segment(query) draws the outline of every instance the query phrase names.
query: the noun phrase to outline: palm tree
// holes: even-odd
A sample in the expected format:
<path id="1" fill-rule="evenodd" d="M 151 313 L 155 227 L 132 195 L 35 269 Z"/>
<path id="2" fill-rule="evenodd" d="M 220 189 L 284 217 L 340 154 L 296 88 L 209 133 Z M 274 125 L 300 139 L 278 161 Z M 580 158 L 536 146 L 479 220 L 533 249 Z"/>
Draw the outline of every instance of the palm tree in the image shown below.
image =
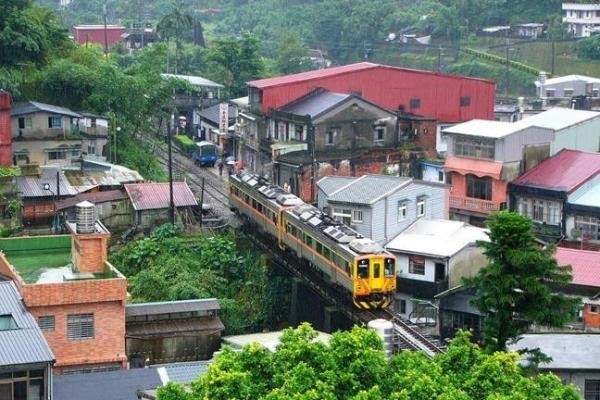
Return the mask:
<path id="1" fill-rule="evenodd" d="M 193 25 L 193 18 L 188 14 L 183 12 L 183 0 L 174 0 L 171 5 L 171 9 L 169 13 L 163 16 L 158 23 L 157 29 L 160 36 L 168 41 L 172 38 L 175 38 L 176 47 L 175 74 L 178 70 L 179 55 L 181 48 L 182 33 L 187 29 L 191 29 Z"/>

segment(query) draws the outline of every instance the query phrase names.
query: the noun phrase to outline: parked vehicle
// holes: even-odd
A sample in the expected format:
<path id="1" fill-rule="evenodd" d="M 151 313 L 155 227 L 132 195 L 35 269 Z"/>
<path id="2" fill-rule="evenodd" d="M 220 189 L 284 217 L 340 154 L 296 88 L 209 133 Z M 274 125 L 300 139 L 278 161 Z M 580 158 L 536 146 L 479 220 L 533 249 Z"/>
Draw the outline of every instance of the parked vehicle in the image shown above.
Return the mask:
<path id="1" fill-rule="evenodd" d="M 214 143 L 206 141 L 203 141 L 195 143 L 196 148 L 192 154 L 192 159 L 196 165 L 213 167 L 217 160 L 217 147 Z"/>

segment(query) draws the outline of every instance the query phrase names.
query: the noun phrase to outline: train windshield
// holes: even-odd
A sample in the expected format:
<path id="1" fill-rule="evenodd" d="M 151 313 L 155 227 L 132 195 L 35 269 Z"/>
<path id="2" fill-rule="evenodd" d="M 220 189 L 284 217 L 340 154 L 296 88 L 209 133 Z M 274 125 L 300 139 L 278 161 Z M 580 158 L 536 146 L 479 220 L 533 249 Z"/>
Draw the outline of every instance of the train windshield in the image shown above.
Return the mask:
<path id="1" fill-rule="evenodd" d="M 364 259 L 358 261 L 358 269 L 357 273 L 359 278 L 369 278 L 369 260 Z"/>
<path id="2" fill-rule="evenodd" d="M 392 258 L 386 258 L 385 261 L 385 276 L 387 277 L 391 277 L 395 275 L 394 270 L 395 260 Z"/>

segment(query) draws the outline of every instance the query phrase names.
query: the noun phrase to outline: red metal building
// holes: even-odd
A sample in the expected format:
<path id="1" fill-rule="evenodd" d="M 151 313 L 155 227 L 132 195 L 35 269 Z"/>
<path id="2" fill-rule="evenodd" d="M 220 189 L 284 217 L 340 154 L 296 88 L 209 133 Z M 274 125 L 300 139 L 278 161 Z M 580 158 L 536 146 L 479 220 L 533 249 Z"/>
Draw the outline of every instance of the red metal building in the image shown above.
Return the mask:
<path id="1" fill-rule="evenodd" d="M 12 102 L 10 94 L 4 90 L 0 90 L 0 166 L 7 167 L 13 165 L 12 143 L 11 124 L 11 116 Z"/>
<path id="2" fill-rule="evenodd" d="M 106 25 L 106 37 L 105 35 L 105 25 L 77 25 L 72 27 L 74 40 L 79 44 L 92 43 L 96 43 L 104 46 L 105 42 L 105 37 L 108 46 L 111 46 L 122 39 L 121 35 L 125 34 L 125 27 L 118 25 Z"/>
<path id="3" fill-rule="evenodd" d="M 362 97 L 390 110 L 402 109 L 406 112 L 434 118 L 441 122 L 459 122 L 474 119 L 494 119 L 495 82 L 488 80 L 376 64 L 365 62 L 360 63 L 248 82 L 250 101 L 251 105 L 257 107 L 256 111 L 268 112 L 271 108 L 276 109 L 320 87 L 336 92 L 348 93 L 352 92 L 359 93 Z"/>

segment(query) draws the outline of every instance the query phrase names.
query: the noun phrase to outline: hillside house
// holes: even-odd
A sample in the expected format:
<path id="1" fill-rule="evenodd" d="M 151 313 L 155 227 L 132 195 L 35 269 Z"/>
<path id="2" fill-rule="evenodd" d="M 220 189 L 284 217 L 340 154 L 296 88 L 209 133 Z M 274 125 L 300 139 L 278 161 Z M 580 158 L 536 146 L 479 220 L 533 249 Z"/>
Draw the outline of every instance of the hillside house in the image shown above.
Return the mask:
<path id="1" fill-rule="evenodd" d="M 474 225 L 482 225 L 488 213 L 506 208 L 507 198 L 506 192 L 508 183 L 546 158 L 557 153 L 562 149 L 567 148 L 589 151 L 596 151 L 600 138 L 600 114 L 595 112 L 558 108 L 554 108 L 514 123 L 495 121 L 474 120 L 447 128 L 443 132 L 448 143 L 448 154 L 444 166 L 447 176 L 447 180 L 452 186 L 450 198 L 450 214 L 452 219 L 459 219 Z"/>
<path id="2" fill-rule="evenodd" d="M 562 3 L 562 9 L 565 13 L 563 21 L 567 26 L 567 31 L 576 37 L 588 37 L 597 32 L 598 28 L 600 25 L 600 4 L 593 3 Z"/>
<path id="3" fill-rule="evenodd" d="M 364 175 L 359 177 L 326 176 L 317 182 L 318 192 L 318 207 L 326 211 L 332 217 L 350 226 L 362 235 L 371 239 L 381 244 L 385 244 L 419 219 L 441 219 L 446 218 L 448 189 L 446 185 L 437 183 L 416 180 L 412 178 L 381 175 Z"/>
<path id="4" fill-rule="evenodd" d="M 589 96 L 593 98 L 600 98 L 600 79 L 592 77 L 579 75 L 569 75 L 547 79 L 545 73 L 541 73 L 539 78 L 535 82 L 537 97 L 542 98 L 551 103 L 563 101 L 567 101 L 570 103 L 573 97 L 582 96 Z M 569 108 L 572 105 L 568 104 Z"/>

